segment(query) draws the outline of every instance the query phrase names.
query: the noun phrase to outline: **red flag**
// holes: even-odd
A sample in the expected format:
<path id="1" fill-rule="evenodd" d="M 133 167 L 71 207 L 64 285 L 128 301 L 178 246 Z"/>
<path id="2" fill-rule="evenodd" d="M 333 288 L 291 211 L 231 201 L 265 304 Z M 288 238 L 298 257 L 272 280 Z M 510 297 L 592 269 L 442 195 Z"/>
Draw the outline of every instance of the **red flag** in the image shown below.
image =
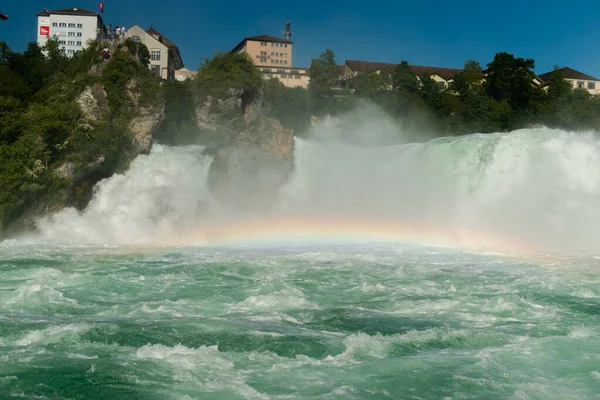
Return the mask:
<path id="1" fill-rule="evenodd" d="M 98 6 L 100 10 L 101 13 L 103 13 L 104 9 L 104 2 L 102 2 L 98 4 Z"/>

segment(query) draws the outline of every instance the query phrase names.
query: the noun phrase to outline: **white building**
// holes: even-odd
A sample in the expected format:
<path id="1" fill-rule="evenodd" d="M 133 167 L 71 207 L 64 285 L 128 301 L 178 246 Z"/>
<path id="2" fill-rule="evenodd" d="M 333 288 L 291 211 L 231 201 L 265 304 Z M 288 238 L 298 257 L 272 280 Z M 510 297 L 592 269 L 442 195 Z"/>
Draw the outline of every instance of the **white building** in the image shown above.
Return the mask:
<path id="1" fill-rule="evenodd" d="M 68 56 L 72 56 L 76 52 L 80 51 L 86 45 L 87 41 L 102 37 L 106 37 L 106 28 L 100 15 L 94 12 L 79 8 L 69 8 L 65 9 L 55 10 L 50 11 L 46 10 L 37 13 L 38 22 L 37 27 L 37 41 L 39 46 L 44 46 L 49 36 L 57 36 L 61 47 L 65 50 Z"/>
<path id="2" fill-rule="evenodd" d="M 126 37 L 136 42 L 141 42 L 148 48 L 150 55 L 150 63 L 149 68 L 157 75 L 166 80 L 171 80 L 176 79 L 175 71 L 183 68 L 184 66 L 178 47 L 159 32 L 152 28 L 145 30 L 136 24 L 126 31 Z"/>

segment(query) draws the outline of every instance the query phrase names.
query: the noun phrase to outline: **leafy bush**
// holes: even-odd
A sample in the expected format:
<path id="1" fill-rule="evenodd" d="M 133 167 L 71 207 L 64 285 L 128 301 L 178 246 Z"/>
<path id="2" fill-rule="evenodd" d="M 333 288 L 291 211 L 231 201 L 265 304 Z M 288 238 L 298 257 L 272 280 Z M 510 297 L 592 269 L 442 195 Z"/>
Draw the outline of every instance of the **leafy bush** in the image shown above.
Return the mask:
<path id="1" fill-rule="evenodd" d="M 228 92 L 232 89 L 239 89 L 243 90 L 245 96 L 248 101 L 252 101 L 259 93 L 263 86 L 263 80 L 258 69 L 251 59 L 249 55 L 245 53 L 230 53 L 216 53 L 213 58 L 201 66 L 195 79 L 197 90 L 197 96 L 202 99 L 210 95 L 214 99 L 223 99 L 228 96 Z"/>

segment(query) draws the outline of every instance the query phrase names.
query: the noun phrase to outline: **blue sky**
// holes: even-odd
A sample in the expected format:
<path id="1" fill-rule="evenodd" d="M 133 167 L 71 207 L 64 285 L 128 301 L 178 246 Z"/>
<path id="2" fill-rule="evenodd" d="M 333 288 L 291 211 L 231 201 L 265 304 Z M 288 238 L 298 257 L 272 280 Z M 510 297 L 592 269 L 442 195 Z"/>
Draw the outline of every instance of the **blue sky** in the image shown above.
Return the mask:
<path id="1" fill-rule="evenodd" d="M 294 43 L 293 66 L 309 66 L 311 60 L 327 48 L 334 50 L 339 65 L 346 59 L 388 62 L 407 60 L 410 64 L 462 68 L 465 59 L 478 60 L 484 68 L 497 51 L 507 51 L 520 57 L 535 58 L 537 73 L 548 72 L 554 65 L 567 66 L 600 78 L 600 53 L 596 51 L 600 28 L 597 17 L 600 12 L 600 1 L 580 1 L 565 9 L 564 4 L 535 0 L 506 0 L 502 2 L 427 0 L 407 2 L 397 1 L 382 1 L 374 2 L 346 0 L 315 1 L 311 0 L 262 2 L 231 0 L 226 1 L 160 0 L 105 0 L 105 22 L 129 26 L 137 23 L 146 29 L 152 22 L 155 29 L 179 45 L 186 68 L 197 69 L 203 57 L 211 57 L 216 50 L 231 50 L 243 37 L 268 34 L 280 37 L 286 21 L 291 21 Z M 23 51 L 27 42 L 36 40 L 36 14 L 44 5 L 49 9 L 78 7 L 96 11 L 99 0 L 42 0 L 38 2 L 18 0 L 4 0 L 0 5 L 0 11 L 9 15 L 9 21 L 0 21 L 0 40 L 6 41 L 14 50 Z"/>

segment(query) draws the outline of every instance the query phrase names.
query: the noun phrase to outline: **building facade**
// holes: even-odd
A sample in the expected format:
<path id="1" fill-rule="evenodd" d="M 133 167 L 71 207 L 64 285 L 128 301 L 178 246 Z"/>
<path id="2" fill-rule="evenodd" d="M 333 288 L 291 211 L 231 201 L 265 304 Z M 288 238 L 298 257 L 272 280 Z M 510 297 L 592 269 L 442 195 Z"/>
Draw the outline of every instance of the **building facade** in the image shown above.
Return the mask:
<path id="1" fill-rule="evenodd" d="M 573 89 L 577 88 L 587 90 L 592 95 L 600 95 L 600 80 L 594 77 L 568 67 L 564 67 L 559 69 L 564 79 L 570 84 Z M 552 71 L 540 75 L 540 77 L 543 81 L 543 88 L 547 89 L 554 71 Z"/>
<path id="2" fill-rule="evenodd" d="M 126 37 L 134 41 L 143 43 L 148 48 L 150 55 L 150 63 L 149 68 L 158 76 L 165 80 L 175 80 L 175 71 L 183 68 L 184 66 L 178 47 L 159 32 L 152 28 L 145 30 L 138 25 L 134 25 L 126 31 Z"/>
<path id="3" fill-rule="evenodd" d="M 237 53 L 247 53 L 260 70 L 264 79 L 276 78 L 287 87 L 299 87 L 308 88 L 309 79 L 308 74 L 308 68 L 297 67 L 293 67 L 293 43 L 289 40 L 267 35 L 248 37 L 242 40 L 238 45 L 233 48 L 232 52 Z"/>
<path id="4" fill-rule="evenodd" d="M 60 47 L 64 49 L 67 55 L 71 56 L 85 47 L 88 41 L 106 37 L 106 28 L 100 15 L 94 12 L 79 8 L 69 8 L 50 11 L 46 10 L 37 13 L 37 42 L 39 46 L 44 46 L 50 36 L 57 36 Z"/>

